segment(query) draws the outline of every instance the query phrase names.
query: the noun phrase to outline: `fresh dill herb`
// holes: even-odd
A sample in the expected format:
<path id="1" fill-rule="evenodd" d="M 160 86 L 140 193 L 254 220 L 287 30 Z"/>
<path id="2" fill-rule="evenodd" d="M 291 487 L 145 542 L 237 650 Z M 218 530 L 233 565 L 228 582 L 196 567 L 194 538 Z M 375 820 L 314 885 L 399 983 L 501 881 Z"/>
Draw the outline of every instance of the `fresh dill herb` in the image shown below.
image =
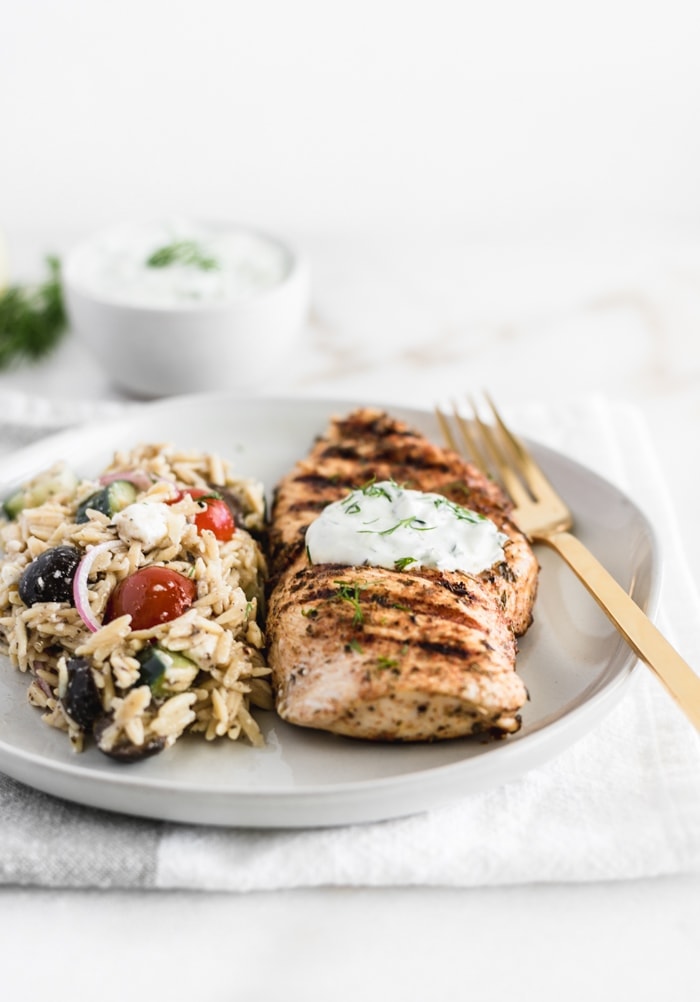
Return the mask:
<path id="1" fill-rule="evenodd" d="M 377 659 L 377 667 L 381 669 L 389 669 L 397 667 L 399 663 L 397 659 L 389 658 L 385 656 L 379 656 Z"/>
<path id="2" fill-rule="evenodd" d="M 388 491 L 381 483 L 376 483 L 376 478 L 372 478 L 359 489 L 362 493 L 364 495 L 368 497 L 383 497 L 390 501 L 393 500 L 390 493 Z M 391 486 L 399 487 L 392 481 L 390 481 Z"/>
<path id="3" fill-rule="evenodd" d="M 316 618 L 318 615 L 318 609 L 312 607 L 307 609 L 301 609 L 301 613 L 303 617 L 310 618 Z"/>
<path id="4" fill-rule="evenodd" d="M 14 285 L 0 292 L 0 370 L 19 362 L 37 360 L 45 356 L 57 346 L 66 329 L 66 319 L 60 279 L 60 264 L 56 257 L 48 257 L 46 261 L 49 269 L 49 279 L 36 286 L 26 287 Z"/>
<path id="5" fill-rule="evenodd" d="M 345 645 L 346 650 L 352 650 L 358 653 L 363 653 L 363 649 L 357 639 L 354 638 Z"/>
<path id="6" fill-rule="evenodd" d="M 393 608 L 399 611 L 408 612 L 412 611 L 410 607 L 399 603 L 392 603 L 392 608 Z"/>
<path id="7" fill-rule="evenodd" d="M 353 606 L 353 614 L 352 625 L 361 625 L 364 619 L 362 610 L 360 606 L 360 585 L 356 583 L 354 585 L 350 583 L 338 580 L 334 582 L 338 587 L 338 599 L 347 602 Z"/>
<path id="8" fill-rule="evenodd" d="M 351 515 L 360 513 L 361 509 L 360 505 L 356 502 L 352 500 L 352 496 L 343 503 L 343 507 L 346 514 Z"/>
<path id="9" fill-rule="evenodd" d="M 454 502 L 445 497 L 440 496 L 435 498 L 433 503 L 435 508 L 446 507 L 459 519 L 475 524 L 486 520 L 486 517 Z"/>
<path id="10" fill-rule="evenodd" d="M 146 260 L 147 267 L 158 268 L 168 267 L 176 264 L 191 265 L 205 271 L 216 270 L 220 269 L 220 264 L 213 256 L 207 255 L 201 246 L 194 241 L 189 240 L 173 241 L 173 242 L 157 249 Z"/>
<path id="11" fill-rule="evenodd" d="M 404 570 L 408 566 L 416 562 L 416 558 L 409 556 L 401 558 L 397 559 L 394 563 L 394 568 L 399 571 Z"/>
<path id="12" fill-rule="evenodd" d="M 375 532 L 379 535 L 386 536 L 391 535 L 399 529 L 405 527 L 413 529 L 416 531 L 430 531 L 437 527 L 427 525 L 423 520 L 413 515 L 406 518 L 402 519 L 392 526 L 383 530 L 359 530 L 366 533 Z"/>

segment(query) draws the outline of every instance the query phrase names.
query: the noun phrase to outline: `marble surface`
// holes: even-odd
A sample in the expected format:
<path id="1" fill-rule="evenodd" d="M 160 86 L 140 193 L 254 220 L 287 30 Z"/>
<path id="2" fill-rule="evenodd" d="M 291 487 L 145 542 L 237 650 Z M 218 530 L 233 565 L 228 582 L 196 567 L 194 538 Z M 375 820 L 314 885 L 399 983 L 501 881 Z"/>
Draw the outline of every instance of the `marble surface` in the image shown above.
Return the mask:
<path id="1" fill-rule="evenodd" d="M 121 951 L 137 966 L 143 987 L 183 1000 L 203 985 L 209 998 L 269 999 L 271 988 L 289 1000 L 327 997 L 332 978 L 333 998 L 422 998 L 429 992 L 483 991 L 516 992 L 526 999 L 657 998 L 695 999 L 694 946 L 700 921 L 700 877 L 690 876 L 625 883 L 448 891 L 435 889 L 313 891 L 233 896 L 169 894 L 148 896 L 8 890 L 0 892 L 0 945 L 5 983 L 68 998 L 68 991 L 54 985 L 75 983 L 75 941 L 89 943 L 92 971 Z M 421 404 L 487 387 L 502 401 L 558 400 L 595 393 L 636 403 L 645 418 L 683 527 L 695 525 L 700 404 L 700 234 L 678 227 L 656 232 L 589 234 L 498 242 L 461 232 L 298 234 L 313 268 L 313 303 L 309 323 L 283 374 L 268 382 L 266 392 Z M 37 366 L 0 374 L 0 399 L 26 392 L 73 408 L 77 401 L 115 405 L 128 402 L 70 336 L 54 356 Z M 7 234 L 19 275 L 36 273 L 43 252 L 68 246 L 68 238 Z M 155 948 L 204 958 L 224 938 L 227 963 L 200 961 L 161 972 L 152 965 Z M 130 983 L 129 965 L 119 966 L 99 991 L 102 999 L 122 998 Z M 683 534 L 697 582 L 700 546 L 695 530 Z M 50 940 L 54 944 L 48 965 L 34 964 L 34 947 Z"/>

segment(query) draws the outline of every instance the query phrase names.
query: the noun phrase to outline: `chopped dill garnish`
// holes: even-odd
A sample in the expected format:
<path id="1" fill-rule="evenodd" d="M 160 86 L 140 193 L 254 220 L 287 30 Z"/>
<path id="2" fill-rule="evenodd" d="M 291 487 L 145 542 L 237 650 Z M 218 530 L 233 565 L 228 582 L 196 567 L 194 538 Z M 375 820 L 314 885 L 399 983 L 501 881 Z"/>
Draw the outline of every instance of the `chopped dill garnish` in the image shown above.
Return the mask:
<path id="1" fill-rule="evenodd" d="M 394 563 L 394 568 L 399 571 L 404 570 L 408 566 L 416 562 L 416 558 L 409 556 L 401 558 L 397 559 Z"/>
<path id="2" fill-rule="evenodd" d="M 302 615 L 307 618 L 316 618 L 318 615 L 318 609 L 311 607 L 313 608 L 303 609 L 300 610 Z"/>
<path id="3" fill-rule="evenodd" d="M 364 496 L 371 497 L 383 497 L 390 501 L 393 500 L 386 488 L 376 482 L 376 478 L 373 478 L 360 488 L 359 489 Z M 391 480 L 390 484 L 397 487 L 399 486 L 392 481 Z"/>
<path id="4" fill-rule="evenodd" d="M 357 583 L 353 584 L 338 580 L 334 582 L 338 587 L 338 599 L 347 602 L 353 606 L 353 617 L 352 621 L 353 625 L 361 625 L 364 619 L 362 610 L 360 607 L 360 590 L 361 586 Z"/>
<path id="5" fill-rule="evenodd" d="M 173 242 L 157 249 L 149 257 L 146 262 L 147 267 L 159 268 L 168 267 L 176 264 L 191 265 L 206 271 L 220 269 L 220 264 L 213 256 L 207 255 L 201 246 L 194 241 L 189 240 L 173 241 Z"/>
<path id="6" fill-rule="evenodd" d="M 437 527 L 428 525 L 423 520 L 413 515 L 400 520 L 392 526 L 383 530 L 359 530 L 360 532 L 369 533 L 377 533 L 378 535 L 387 536 L 391 535 L 399 529 L 405 527 L 419 531 L 430 531 Z"/>
<path id="7" fill-rule="evenodd" d="M 345 650 L 352 650 L 358 653 L 363 653 L 363 650 L 357 639 L 354 638 L 345 645 Z"/>
<path id="8" fill-rule="evenodd" d="M 397 659 L 389 658 L 385 656 L 379 656 L 377 659 L 377 667 L 381 669 L 389 669 L 397 667 L 399 663 Z"/>
<path id="9" fill-rule="evenodd" d="M 433 503 L 435 508 L 446 507 L 460 520 L 467 521 L 474 524 L 487 520 L 486 517 L 444 497 L 440 496 L 435 498 Z"/>

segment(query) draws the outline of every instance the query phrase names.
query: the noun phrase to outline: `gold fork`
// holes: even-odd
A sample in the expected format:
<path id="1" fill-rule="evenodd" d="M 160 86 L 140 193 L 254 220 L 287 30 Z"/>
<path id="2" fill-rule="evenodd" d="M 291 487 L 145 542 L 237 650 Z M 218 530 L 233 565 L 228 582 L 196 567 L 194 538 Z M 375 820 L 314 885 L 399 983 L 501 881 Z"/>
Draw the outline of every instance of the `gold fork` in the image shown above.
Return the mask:
<path id="1" fill-rule="evenodd" d="M 595 557 L 570 530 L 573 526 L 572 514 L 521 441 L 509 430 L 492 401 L 486 397 L 494 419 L 494 424 L 481 420 L 476 407 L 472 404 L 473 417 L 469 422 L 454 407 L 452 418 L 461 438 L 458 442 L 446 413 L 438 408 L 436 413 L 444 438 L 453 450 L 462 453 L 489 475 L 494 471 L 514 504 L 513 521 L 533 543 L 543 543 L 555 550 L 576 574 L 636 654 L 656 675 L 696 728 L 700 730 L 700 678 L 653 625 L 642 610 Z"/>

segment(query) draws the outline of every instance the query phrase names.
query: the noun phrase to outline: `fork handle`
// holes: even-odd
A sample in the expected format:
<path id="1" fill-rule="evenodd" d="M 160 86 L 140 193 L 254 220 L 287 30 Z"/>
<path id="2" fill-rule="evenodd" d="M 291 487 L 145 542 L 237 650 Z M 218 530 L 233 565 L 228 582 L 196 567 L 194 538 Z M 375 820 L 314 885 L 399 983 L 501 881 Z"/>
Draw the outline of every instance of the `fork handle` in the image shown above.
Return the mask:
<path id="1" fill-rule="evenodd" d="M 544 543 L 555 550 L 571 568 L 638 656 L 654 673 L 673 697 L 696 729 L 700 730 L 700 678 L 682 658 L 651 622 L 642 610 L 582 543 L 579 539 L 567 532 L 554 532 L 534 537 L 535 541 Z"/>

